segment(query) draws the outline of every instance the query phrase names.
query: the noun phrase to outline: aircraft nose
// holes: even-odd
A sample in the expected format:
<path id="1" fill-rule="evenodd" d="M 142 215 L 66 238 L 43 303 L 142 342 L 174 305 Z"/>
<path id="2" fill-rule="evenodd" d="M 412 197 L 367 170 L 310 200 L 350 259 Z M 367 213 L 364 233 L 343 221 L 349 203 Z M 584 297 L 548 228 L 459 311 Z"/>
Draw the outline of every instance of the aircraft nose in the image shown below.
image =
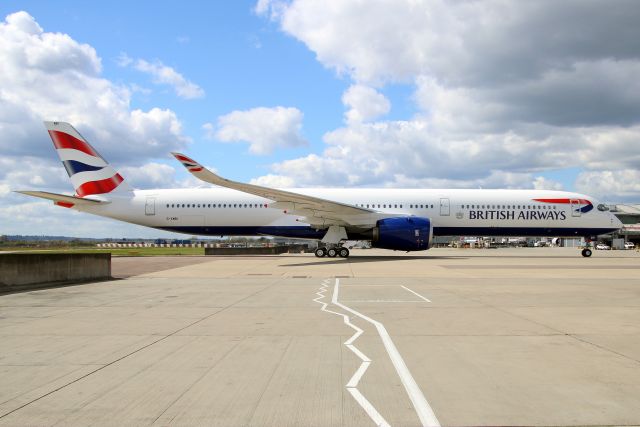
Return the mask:
<path id="1" fill-rule="evenodd" d="M 621 222 L 619 218 L 612 213 L 610 213 L 611 218 L 611 222 L 614 227 L 619 228 L 619 229 L 623 227 L 623 223 Z"/>

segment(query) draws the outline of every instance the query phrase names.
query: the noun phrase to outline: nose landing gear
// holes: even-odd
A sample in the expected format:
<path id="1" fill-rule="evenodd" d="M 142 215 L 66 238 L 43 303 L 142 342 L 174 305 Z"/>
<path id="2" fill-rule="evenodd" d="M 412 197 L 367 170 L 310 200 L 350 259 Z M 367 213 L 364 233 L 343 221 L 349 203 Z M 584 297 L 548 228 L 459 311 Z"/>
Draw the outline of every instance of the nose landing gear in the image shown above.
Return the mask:
<path id="1" fill-rule="evenodd" d="M 585 257 L 591 257 L 592 253 L 591 246 L 591 241 L 593 241 L 589 238 L 585 238 L 586 246 L 581 252 L 582 256 Z"/>

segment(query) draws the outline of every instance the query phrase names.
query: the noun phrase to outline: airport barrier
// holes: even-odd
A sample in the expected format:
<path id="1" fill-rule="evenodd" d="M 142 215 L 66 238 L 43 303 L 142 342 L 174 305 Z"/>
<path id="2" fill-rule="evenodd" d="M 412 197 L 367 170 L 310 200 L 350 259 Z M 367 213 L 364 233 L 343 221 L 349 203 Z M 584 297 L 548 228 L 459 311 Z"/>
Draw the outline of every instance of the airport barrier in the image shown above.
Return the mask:
<path id="1" fill-rule="evenodd" d="M 97 280 L 111 279 L 111 253 L 95 254 L 86 254 L 40 253 L 36 254 L 24 253 L 0 254 L 0 293 L 27 290 L 62 284 L 67 284 Z"/>

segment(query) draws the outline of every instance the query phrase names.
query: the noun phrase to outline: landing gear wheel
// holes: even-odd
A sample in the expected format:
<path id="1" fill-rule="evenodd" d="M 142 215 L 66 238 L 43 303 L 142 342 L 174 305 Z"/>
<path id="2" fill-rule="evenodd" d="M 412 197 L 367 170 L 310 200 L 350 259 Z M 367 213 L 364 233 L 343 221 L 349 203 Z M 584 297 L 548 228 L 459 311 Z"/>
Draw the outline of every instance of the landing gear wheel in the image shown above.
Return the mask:
<path id="1" fill-rule="evenodd" d="M 322 247 L 320 247 L 315 250 L 315 256 L 320 258 L 326 256 L 327 252 L 326 248 Z"/>
<path id="2" fill-rule="evenodd" d="M 591 249 L 586 248 L 584 249 L 583 249 L 581 253 L 583 257 L 589 257 L 593 254 L 592 253 Z"/>
<path id="3" fill-rule="evenodd" d="M 327 250 L 327 256 L 333 258 L 337 256 L 338 254 L 338 250 L 334 248 L 331 248 Z"/>
<path id="4" fill-rule="evenodd" d="M 348 258 L 349 256 L 349 250 L 346 248 L 343 247 L 338 250 L 338 255 L 343 258 Z"/>

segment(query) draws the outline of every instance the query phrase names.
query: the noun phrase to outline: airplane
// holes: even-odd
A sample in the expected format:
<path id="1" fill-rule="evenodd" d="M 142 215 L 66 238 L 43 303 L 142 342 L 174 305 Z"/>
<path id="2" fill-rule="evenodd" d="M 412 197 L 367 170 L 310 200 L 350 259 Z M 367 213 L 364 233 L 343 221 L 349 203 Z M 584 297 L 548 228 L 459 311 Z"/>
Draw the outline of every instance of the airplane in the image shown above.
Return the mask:
<path id="1" fill-rule="evenodd" d="M 185 154 L 171 153 L 193 176 L 217 188 L 133 190 L 125 180 L 88 142 L 70 123 L 46 121 L 45 126 L 75 189 L 74 196 L 40 191 L 17 191 L 23 194 L 50 200 L 56 205 L 87 213 L 162 230 L 193 235 L 218 236 L 274 236 L 317 240 L 321 242 L 314 254 L 318 257 L 349 257 L 349 249 L 341 244 L 346 241 L 370 241 L 372 247 L 410 252 L 430 249 L 434 236 L 524 236 L 583 237 L 589 242 L 597 236 L 618 230 L 623 225 L 606 207 L 589 196 L 572 192 L 544 190 L 468 189 L 318 188 L 279 189 L 234 181 L 219 176 Z M 589 244 L 581 251 L 584 258 L 592 255 Z"/>

